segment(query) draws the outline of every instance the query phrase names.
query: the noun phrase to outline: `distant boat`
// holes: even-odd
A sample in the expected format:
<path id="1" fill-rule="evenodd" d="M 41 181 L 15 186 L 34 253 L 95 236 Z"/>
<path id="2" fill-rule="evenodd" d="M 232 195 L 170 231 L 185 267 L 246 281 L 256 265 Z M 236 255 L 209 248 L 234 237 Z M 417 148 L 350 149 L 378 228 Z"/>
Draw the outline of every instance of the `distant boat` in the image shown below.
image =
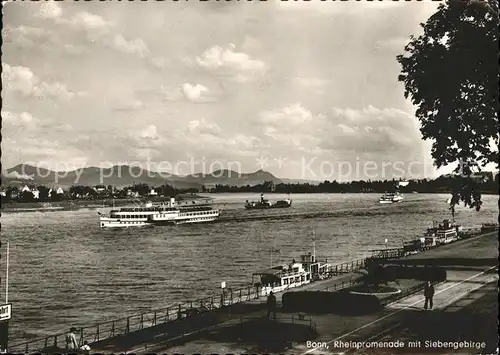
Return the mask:
<path id="1" fill-rule="evenodd" d="M 499 225 L 496 223 L 484 223 L 481 228 L 481 232 L 485 233 L 488 232 L 498 231 L 499 229 Z"/>
<path id="2" fill-rule="evenodd" d="M 398 186 L 403 187 L 405 187 L 409 185 L 409 181 L 405 180 L 401 181 L 399 181 L 398 184 Z"/>
<path id="3" fill-rule="evenodd" d="M 403 200 L 403 195 L 400 193 L 399 192 L 389 193 L 385 192 L 379 199 L 379 203 L 382 204 L 390 204 L 400 202 L 404 201 Z"/>
<path id="4" fill-rule="evenodd" d="M 259 209 L 280 208 L 286 208 L 291 207 L 293 201 L 289 198 L 284 200 L 280 200 L 274 203 L 273 203 L 268 200 L 264 199 L 264 195 L 262 193 L 260 201 L 248 201 L 247 199 L 245 206 L 246 209 Z"/>

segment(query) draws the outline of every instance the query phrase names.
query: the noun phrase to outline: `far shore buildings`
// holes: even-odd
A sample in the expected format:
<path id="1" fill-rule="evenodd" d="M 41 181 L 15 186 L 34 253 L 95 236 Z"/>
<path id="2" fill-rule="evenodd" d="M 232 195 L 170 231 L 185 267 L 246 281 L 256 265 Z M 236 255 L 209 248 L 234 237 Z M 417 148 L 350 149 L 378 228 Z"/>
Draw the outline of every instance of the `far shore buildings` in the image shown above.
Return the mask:
<path id="1" fill-rule="evenodd" d="M 20 192 L 22 193 L 25 192 L 30 192 L 33 194 L 33 198 L 37 200 L 38 200 L 40 196 L 40 192 L 36 187 L 32 186 L 25 185 L 21 190 Z"/>
<path id="2" fill-rule="evenodd" d="M 50 189 L 48 195 L 49 193 L 49 197 L 51 197 L 54 195 L 52 194 L 63 195 L 65 191 L 60 187 L 56 188 L 58 189 L 52 189 L 52 188 Z"/>

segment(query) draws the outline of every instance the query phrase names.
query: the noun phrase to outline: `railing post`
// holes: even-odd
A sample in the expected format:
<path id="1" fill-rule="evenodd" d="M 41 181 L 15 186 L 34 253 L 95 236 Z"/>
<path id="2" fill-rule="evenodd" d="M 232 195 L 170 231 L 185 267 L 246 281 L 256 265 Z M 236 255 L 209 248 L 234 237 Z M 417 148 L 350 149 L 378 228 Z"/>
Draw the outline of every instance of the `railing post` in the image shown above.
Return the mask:
<path id="1" fill-rule="evenodd" d="M 100 327 L 98 323 L 97 326 L 96 333 L 97 341 L 101 340 L 100 339 Z"/>
<path id="2" fill-rule="evenodd" d="M 54 336 L 54 347 L 57 348 L 57 336 Z"/>
<path id="3" fill-rule="evenodd" d="M 48 347 L 48 337 L 46 337 L 45 340 L 44 344 L 44 348 L 47 349 Z"/>
<path id="4" fill-rule="evenodd" d="M 239 302 L 242 302 L 242 289 L 240 289 L 239 300 Z"/>
<path id="5" fill-rule="evenodd" d="M 141 313 L 140 316 L 140 328 L 142 331 L 143 327 L 143 313 Z"/>
<path id="6" fill-rule="evenodd" d="M 230 303 L 228 304 L 232 305 L 233 303 L 233 292 L 231 288 L 230 295 Z"/>
<path id="7" fill-rule="evenodd" d="M 166 323 L 169 319 L 169 308 L 167 308 L 166 311 L 165 318 L 165 322 L 163 323 Z"/>
<path id="8" fill-rule="evenodd" d="M 25 349 L 25 353 L 28 354 L 29 354 L 29 343 L 26 343 Z"/>
<path id="9" fill-rule="evenodd" d="M 193 307 L 193 303 L 194 302 L 190 301 L 190 309 L 194 308 Z"/>
<path id="10" fill-rule="evenodd" d="M 251 294 L 250 287 L 251 289 L 250 285 L 247 289 L 248 295 L 248 299 L 246 300 L 250 300 L 251 298 Z"/>
<path id="11" fill-rule="evenodd" d="M 130 331 L 130 317 L 127 317 L 126 328 L 126 333 L 124 334 L 128 334 Z"/>
<path id="12" fill-rule="evenodd" d="M 211 309 L 215 308 L 214 307 L 214 301 L 212 296 L 211 298 Z"/>
<path id="13" fill-rule="evenodd" d="M 111 332 L 113 338 L 115 335 L 115 321 L 112 321 L 112 327 Z"/>
<path id="14" fill-rule="evenodd" d="M 157 313 L 155 310 L 153 317 L 153 325 L 156 326 L 157 318 Z"/>
<path id="15" fill-rule="evenodd" d="M 79 345 L 82 346 L 83 346 L 84 330 L 84 328 L 81 328 L 80 331 L 80 336 Z"/>

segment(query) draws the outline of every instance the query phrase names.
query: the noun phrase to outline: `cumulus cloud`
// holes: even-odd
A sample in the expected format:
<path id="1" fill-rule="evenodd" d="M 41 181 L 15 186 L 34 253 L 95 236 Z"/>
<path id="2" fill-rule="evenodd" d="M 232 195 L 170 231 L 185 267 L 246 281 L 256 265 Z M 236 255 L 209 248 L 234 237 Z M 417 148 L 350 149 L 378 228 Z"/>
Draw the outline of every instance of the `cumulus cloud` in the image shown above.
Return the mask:
<path id="1" fill-rule="evenodd" d="M 203 97 L 203 93 L 206 93 L 210 90 L 204 86 L 200 84 L 192 85 L 189 83 L 185 83 L 182 87 L 182 91 L 185 97 L 189 100 L 195 102 L 201 102 L 206 101 L 209 99 L 205 97 Z"/>
<path id="2" fill-rule="evenodd" d="M 96 33 L 103 33 L 107 32 L 112 25 L 110 22 L 106 21 L 103 17 L 87 12 L 78 12 L 69 20 L 69 24 L 70 24 L 76 28 L 87 31 L 92 31 Z"/>
<path id="3" fill-rule="evenodd" d="M 141 39 L 126 40 L 122 35 L 115 35 L 114 39 L 113 44 L 116 49 L 125 53 L 133 54 L 138 56 L 142 58 L 146 57 L 149 53 L 149 49 L 145 42 Z"/>
<path id="4" fill-rule="evenodd" d="M 254 80 L 264 74 L 267 70 L 267 65 L 261 60 L 251 58 L 248 54 L 241 52 L 236 52 L 234 44 L 229 44 L 226 48 L 215 46 L 207 50 L 200 56 L 196 57 L 196 63 L 201 67 L 207 70 L 225 72 L 232 76 L 234 80 L 241 82 Z"/>
<path id="5" fill-rule="evenodd" d="M 139 133 L 139 137 L 143 139 L 154 140 L 158 139 L 157 129 L 155 125 L 149 125 L 148 127 L 143 130 Z"/>
<path id="6" fill-rule="evenodd" d="M 62 10 L 58 3 L 53 1 L 49 1 L 51 2 L 44 2 L 41 6 L 38 15 L 43 18 L 52 19 L 59 18 L 62 14 Z"/>
<path id="7" fill-rule="evenodd" d="M 18 48 L 33 48 L 37 46 L 43 46 L 47 48 L 51 47 L 55 44 L 55 40 L 53 32 L 46 29 L 30 26 L 21 25 L 17 27 L 12 27 L 6 26 L 3 30 L 3 35 L 4 43 L 10 46 L 14 46 Z"/>
<path id="8" fill-rule="evenodd" d="M 299 124 L 303 124 L 311 121 L 314 115 L 307 109 L 302 106 L 298 103 L 275 110 L 260 112 L 260 118 L 263 123 L 268 124 L 274 126 L 279 126 L 284 127 L 292 125 L 294 126 Z"/>
<path id="9" fill-rule="evenodd" d="M 34 88 L 33 92 L 36 97 L 49 97 L 59 99 L 67 100 L 72 99 L 77 94 L 69 90 L 65 84 L 58 82 L 50 83 L 42 82 Z"/>
<path id="10" fill-rule="evenodd" d="M 5 90 L 19 93 L 24 96 L 35 96 L 33 97 L 48 99 L 46 98 L 68 100 L 79 94 L 69 90 L 64 83 L 56 82 L 49 83 L 47 82 L 41 82 L 40 80 L 33 72 L 30 68 L 23 66 L 11 66 L 6 63 L 2 63 L 2 78 Z"/>
<path id="11" fill-rule="evenodd" d="M 280 109 L 262 111 L 259 115 L 258 122 L 266 139 L 267 144 L 271 146 L 278 144 L 280 149 L 313 153 L 317 152 L 317 146 L 320 142 L 317 136 L 317 131 L 321 126 L 321 122 L 324 122 L 324 117 L 320 115 L 315 115 L 299 103 L 295 103 L 284 107 Z"/>
<path id="12" fill-rule="evenodd" d="M 360 110 L 349 109 L 333 108 L 329 116 L 329 123 L 325 128 L 324 132 L 330 136 L 330 140 L 324 140 L 321 145 L 322 148 L 332 150 L 348 150 L 374 152 L 389 152 L 392 154 L 403 153 L 413 149 L 415 145 L 420 146 L 420 134 L 417 122 L 415 118 L 402 110 L 391 108 L 379 109 L 369 105 L 368 107 Z"/>
<path id="13" fill-rule="evenodd" d="M 2 63 L 2 77 L 3 85 L 4 89 L 16 91 L 21 93 L 27 96 L 31 94 L 34 88 L 38 84 L 38 79 L 31 70 L 30 68 L 22 66 L 15 66 L 13 67 L 6 63 Z"/>
<path id="14" fill-rule="evenodd" d="M 31 113 L 27 112 L 22 112 L 18 114 L 5 110 L 1 111 L 2 122 L 9 125 L 16 126 L 29 127 L 38 123 L 40 119 L 33 117 Z"/>
<path id="15" fill-rule="evenodd" d="M 259 120 L 263 134 L 273 140 L 294 147 L 299 150 L 320 153 L 349 151 L 358 153 L 375 152 L 397 154 L 406 152 L 413 149 L 420 141 L 420 135 L 416 119 L 412 116 L 401 110 L 391 108 L 379 109 L 372 106 L 363 109 L 333 108 L 328 114 L 314 114 L 299 104 L 293 104 L 276 110 L 264 111 L 259 115 Z"/>
<path id="16" fill-rule="evenodd" d="M 220 128 L 217 124 L 206 121 L 204 117 L 200 120 L 193 120 L 188 122 L 187 127 L 187 131 L 191 134 L 210 135 L 215 136 L 219 136 L 221 132 Z"/>
<path id="17" fill-rule="evenodd" d="M 66 132 L 70 131 L 74 128 L 66 123 L 45 118 L 35 117 L 29 112 L 13 112 L 3 109 L 2 108 L 1 114 L 4 133 L 5 136 L 15 136 L 19 133 L 22 133 L 32 135 L 40 134 L 41 131 L 46 132 L 48 131 L 52 133 L 57 132 Z"/>

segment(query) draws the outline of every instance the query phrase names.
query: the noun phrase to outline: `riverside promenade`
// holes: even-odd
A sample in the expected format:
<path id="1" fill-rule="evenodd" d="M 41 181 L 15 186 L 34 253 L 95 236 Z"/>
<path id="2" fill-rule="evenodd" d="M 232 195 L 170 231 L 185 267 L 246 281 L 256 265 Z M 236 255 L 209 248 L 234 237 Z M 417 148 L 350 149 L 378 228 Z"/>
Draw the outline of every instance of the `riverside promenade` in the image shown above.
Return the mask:
<path id="1" fill-rule="evenodd" d="M 422 313 L 422 283 L 417 285 L 402 283 L 404 291 L 396 297 L 387 297 L 380 302 L 386 307 L 379 312 L 364 315 L 314 314 L 283 313 L 279 311 L 282 293 L 276 295 L 278 304 L 278 322 L 271 322 L 266 319 L 265 297 L 258 297 L 242 291 L 231 294 L 222 307 L 214 299 L 206 300 L 207 311 L 196 313 L 197 308 L 182 308 L 185 317 L 178 319 L 181 306 L 166 308 L 166 315 L 156 310 L 152 318 L 141 315 L 137 326 L 132 327 L 132 317 L 126 318 L 125 331 L 119 329 L 119 321 L 108 322 L 108 329 L 101 323 L 93 333 L 82 327 L 76 336 L 80 341 L 87 340 L 91 345 L 92 353 L 244 353 L 252 352 L 263 353 L 262 340 L 244 336 L 238 328 L 246 327 L 243 333 L 266 334 L 297 334 L 283 350 L 264 352 L 297 354 L 308 353 L 343 353 L 351 351 L 351 347 L 340 348 L 335 340 L 368 339 L 386 334 L 391 337 L 392 332 L 402 332 L 405 327 L 412 330 L 409 313 L 415 312 Z M 390 260 L 391 264 L 404 263 L 416 265 L 439 265 L 447 269 L 447 281 L 436 286 L 435 309 L 431 312 L 447 311 L 449 305 L 461 310 L 464 297 L 472 292 L 482 292 L 488 289 L 482 287 L 497 279 L 498 253 L 497 233 L 495 232 L 473 237 L 403 258 Z M 318 281 L 299 288 L 287 290 L 287 292 L 311 290 L 334 291 L 349 287 L 357 283 L 362 274 L 354 272 L 363 266 L 363 262 L 357 261 L 333 267 L 335 276 L 326 280 Z M 61 353 L 60 348 L 64 346 L 64 334 L 59 334 L 38 341 L 9 346 L 9 352 L 28 353 Z M 459 322 L 450 324 L 449 329 L 461 328 Z M 498 304 L 487 309 L 496 315 Z M 469 302 L 468 307 L 476 307 L 474 302 Z M 409 353 L 422 353 L 421 349 Z M 481 329 L 481 324 L 475 327 Z M 306 343 L 310 341 L 319 343 Z"/>
<path id="2" fill-rule="evenodd" d="M 436 285 L 433 311 L 423 311 L 424 298 L 421 289 L 417 292 L 395 300 L 388 299 L 384 309 L 378 312 L 356 316 L 333 314 L 298 314 L 279 312 L 277 322 L 267 321 L 264 309 L 243 315 L 235 314 L 214 327 L 209 327 L 203 331 L 190 334 L 176 340 L 160 335 L 135 347 L 129 348 L 129 352 L 140 354 L 153 353 L 263 353 L 261 339 L 243 337 L 242 333 L 233 330 L 254 321 L 253 332 L 277 334 L 281 331 L 294 332 L 291 326 L 302 327 L 302 341 L 290 340 L 288 348 L 274 352 L 290 355 L 305 354 L 347 354 L 351 353 L 374 354 L 473 354 L 494 354 L 498 338 L 496 322 L 498 311 L 497 293 L 498 273 L 498 242 L 497 231 L 463 240 L 398 260 L 391 260 L 391 264 L 400 262 L 415 265 L 442 265 L 447 271 L 447 280 Z M 361 342 L 387 342 L 376 348 L 363 347 Z M 308 290 L 321 289 L 320 285 L 310 284 Z M 119 348 L 105 347 L 101 352 L 110 352 Z M 404 347 L 396 348 L 390 342 L 398 341 Z M 281 302 L 281 293 L 277 296 L 278 306 Z M 253 331 L 251 325 L 245 332 Z M 250 302 L 265 302 L 261 299 Z"/>

